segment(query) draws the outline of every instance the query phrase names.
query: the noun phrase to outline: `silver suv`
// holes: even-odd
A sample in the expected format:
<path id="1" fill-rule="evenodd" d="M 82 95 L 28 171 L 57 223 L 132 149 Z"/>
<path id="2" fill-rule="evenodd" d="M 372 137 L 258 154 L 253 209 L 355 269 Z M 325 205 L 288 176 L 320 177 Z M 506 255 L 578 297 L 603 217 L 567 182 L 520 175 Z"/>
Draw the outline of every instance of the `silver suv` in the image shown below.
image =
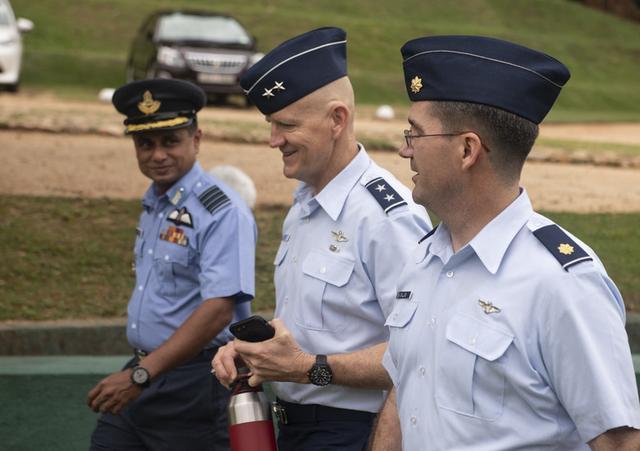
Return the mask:
<path id="1" fill-rule="evenodd" d="M 16 19 L 10 4 L 8 0 L 0 0 L 0 87 L 13 92 L 17 91 L 19 85 L 22 56 L 22 39 L 21 34 L 33 30 L 33 22 L 27 19 L 21 18 Z"/>

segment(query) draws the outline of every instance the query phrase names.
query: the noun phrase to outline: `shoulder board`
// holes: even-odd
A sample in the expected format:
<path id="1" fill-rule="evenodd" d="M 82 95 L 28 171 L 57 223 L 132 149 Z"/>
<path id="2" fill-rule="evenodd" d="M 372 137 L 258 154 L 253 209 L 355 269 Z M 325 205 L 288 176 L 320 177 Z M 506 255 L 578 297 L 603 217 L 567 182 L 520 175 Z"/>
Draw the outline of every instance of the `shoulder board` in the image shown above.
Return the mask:
<path id="1" fill-rule="evenodd" d="M 418 241 L 418 244 L 422 243 L 424 241 L 434 234 L 435 233 L 438 226 L 437 224 L 435 227 L 433 227 L 431 231 L 430 231 L 423 237 Z"/>
<path id="2" fill-rule="evenodd" d="M 533 233 L 536 237 L 562 265 L 563 269 L 567 270 L 571 266 L 584 261 L 593 260 L 590 256 L 567 235 L 560 227 L 555 224 L 550 224 L 534 230 Z"/>
<path id="3" fill-rule="evenodd" d="M 379 204 L 387 214 L 392 210 L 403 205 L 407 205 L 407 203 L 397 192 L 394 188 L 381 177 L 378 177 L 368 182 L 365 186 Z"/>
<path id="4" fill-rule="evenodd" d="M 220 208 L 230 202 L 230 200 L 222 190 L 217 186 L 213 185 L 200 194 L 198 197 L 200 201 L 207 210 L 212 214 Z"/>

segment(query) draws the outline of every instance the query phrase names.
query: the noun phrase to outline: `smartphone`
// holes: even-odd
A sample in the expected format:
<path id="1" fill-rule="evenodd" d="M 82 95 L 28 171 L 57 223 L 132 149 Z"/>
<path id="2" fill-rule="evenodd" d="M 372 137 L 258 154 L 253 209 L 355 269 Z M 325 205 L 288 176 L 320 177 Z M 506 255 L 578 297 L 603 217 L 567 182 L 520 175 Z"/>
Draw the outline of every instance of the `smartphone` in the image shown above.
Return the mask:
<path id="1" fill-rule="evenodd" d="M 229 326 L 230 332 L 237 338 L 244 341 L 253 342 L 258 342 L 270 339 L 275 335 L 275 330 L 265 319 L 258 315 L 252 316 L 234 323 Z"/>

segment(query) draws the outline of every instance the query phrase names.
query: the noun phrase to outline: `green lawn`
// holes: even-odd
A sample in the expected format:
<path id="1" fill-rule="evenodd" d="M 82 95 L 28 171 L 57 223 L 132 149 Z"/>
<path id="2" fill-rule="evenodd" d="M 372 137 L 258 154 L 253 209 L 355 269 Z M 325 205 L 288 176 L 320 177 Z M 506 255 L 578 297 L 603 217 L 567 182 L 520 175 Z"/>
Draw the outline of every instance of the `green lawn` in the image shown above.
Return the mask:
<path id="1" fill-rule="evenodd" d="M 640 25 L 566 0 L 460 0 L 453 2 L 442 0 L 403 0 L 392 2 L 385 0 L 329 0 L 306 2 L 295 0 L 254 1 L 238 2 L 234 0 L 136 0 L 12 0 L 16 14 L 34 20 L 36 29 L 25 37 L 24 86 L 28 89 L 55 90 L 58 94 L 93 97 L 98 88 L 118 85 L 124 81 L 124 67 L 131 38 L 146 15 L 159 8 L 183 7 L 212 9 L 234 15 L 256 36 L 262 51 L 267 51 L 285 39 L 315 27 L 330 25 L 340 26 L 348 30 L 350 74 L 355 84 L 358 101 L 365 104 L 389 103 L 399 105 L 407 103 L 400 66 L 401 60 L 399 49 L 404 42 L 418 36 L 432 34 L 479 34 L 508 39 L 548 52 L 568 65 L 572 72 L 572 78 L 551 115 L 550 120 L 571 121 L 607 121 L 640 120 L 640 92 L 637 88 L 637 75 L 640 69 Z"/>
<path id="2" fill-rule="evenodd" d="M 132 248 L 140 205 L 138 201 L 99 199 L 95 200 L 1 195 L 0 200 L 0 252 L 6 262 L 0 268 L 0 321 L 14 319 L 37 320 L 74 318 L 125 316 L 127 302 L 134 280 L 131 272 Z M 640 214 L 553 214 L 548 215 L 591 245 L 599 255 L 624 295 L 629 310 L 640 311 L 640 262 L 637 258 L 640 253 Z M 272 279 L 273 259 L 279 243 L 282 223 L 286 211 L 284 207 L 259 208 L 255 213 L 260 233 L 257 252 L 257 296 L 254 306 L 255 311 L 272 309 L 274 304 L 274 292 Z"/>

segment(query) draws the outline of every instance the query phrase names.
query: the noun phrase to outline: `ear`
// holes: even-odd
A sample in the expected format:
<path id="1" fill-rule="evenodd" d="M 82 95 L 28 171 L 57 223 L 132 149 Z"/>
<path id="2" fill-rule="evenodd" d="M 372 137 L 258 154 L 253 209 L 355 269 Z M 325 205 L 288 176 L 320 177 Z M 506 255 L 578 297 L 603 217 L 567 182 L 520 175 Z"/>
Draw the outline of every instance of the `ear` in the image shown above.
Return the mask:
<path id="1" fill-rule="evenodd" d="M 480 137 L 476 133 L 470 132 L 462 135 L 463 141 L 462 170 L 467 171 L 476 166 L 483 151 L 482 143 Z"/>
<path id="2" fill-rule="evenodd" d="M 196 151 L 196 155 L 199 151 L 199 148 L 202 136 L 202 131 L 199 127 L 195 133 L 194 132 L 193 139 L 194 147 Z"/>
<path id="3" fill-rule="evenodd" d="M 333 138 L 336 139 L 343 131 L 347 126 L 349 120 L 350 112 L 346 105 L 341 102 L 332 102 L 329 113 L 331 122 L 331 126 Z"/>

